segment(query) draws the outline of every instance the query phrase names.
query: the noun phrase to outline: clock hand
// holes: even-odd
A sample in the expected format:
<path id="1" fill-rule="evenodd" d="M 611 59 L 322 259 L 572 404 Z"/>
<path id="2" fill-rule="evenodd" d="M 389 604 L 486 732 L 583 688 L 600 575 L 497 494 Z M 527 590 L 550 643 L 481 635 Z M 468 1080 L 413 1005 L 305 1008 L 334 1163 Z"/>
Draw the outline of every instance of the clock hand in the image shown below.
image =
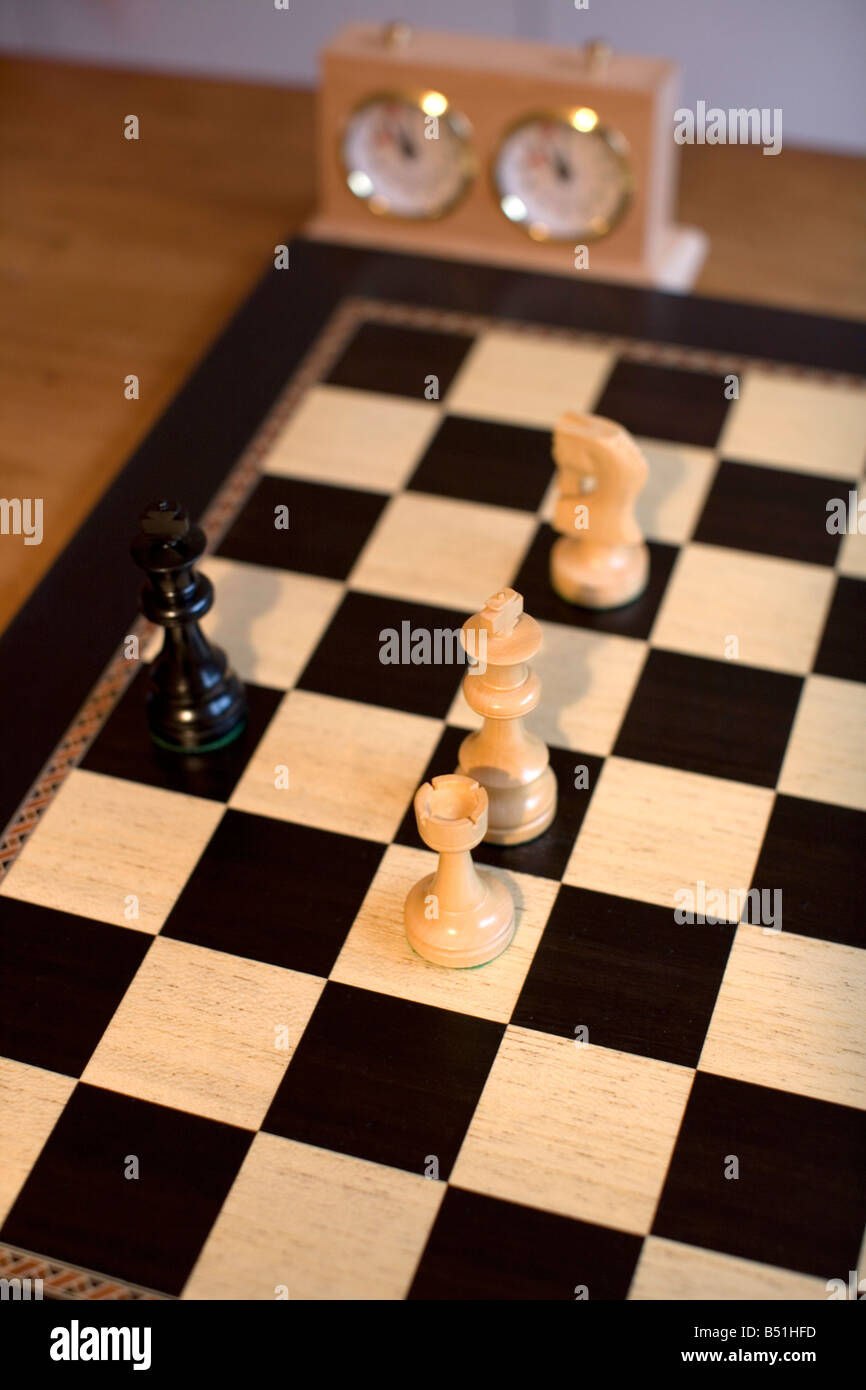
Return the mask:
<path id="1" fill-rule="evenodd" d="M 414 158 L 416 155 L 416 149 L 414 144 L 409 137 L 403 127 L 400 124 L 397 128 L 397 137 L 401 152 L 406 158 Z"/>
<path id="2" fill-rule="evenodd" d="M 557 176 L 560 180 L 565 181 L 571 178 L 572 172 L 570 167 L 563 158 L 560 152 L 554 146 L 552 149 L 552 162 Z"/>

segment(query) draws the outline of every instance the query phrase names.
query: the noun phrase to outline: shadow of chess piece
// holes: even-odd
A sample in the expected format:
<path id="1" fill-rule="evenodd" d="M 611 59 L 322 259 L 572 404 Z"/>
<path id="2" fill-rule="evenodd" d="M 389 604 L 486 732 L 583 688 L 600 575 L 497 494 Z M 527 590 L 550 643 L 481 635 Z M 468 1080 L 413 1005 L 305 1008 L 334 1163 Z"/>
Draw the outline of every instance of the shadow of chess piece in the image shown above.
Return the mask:
<path id="1" fill-rule="evenodd" d="M 481 729 L 465 737 L 459 749 L 459 773 L 477 780 L 486 790 L 489 801 L 487 841 L 499 845 L 518 845 L 537 837 L 550 826 L 556 811 L 558 790 L 545 743 L 525 728 L 522 718 L 538 705 L 542 686 L 528 664 L 542 645 L 540 624 L 523 611 L 523 597 L 510 588 L 490 598 L 482 611 L 465 622 L 460 637 L 473 662 L 461 686 L 468 705 L 485 720 Z"/>
<path id="2" fill-rule="evenodd" d="M 175 502 L 159 501 L 151 503 L 141 517 L 139 533 L 131 544 L 132 557 L 148 578 L 141 592 L 141 610 L 150 621 L 166 629 L 163 646 L 150 671 L 147 715 L 152 739 L 162 748 L 183 753 L 212 751 L 227 745 L 243 731 L 247 715 L 246 695 L 242 683 L 229 666 L 225 652 L 208 641 L 198 624 L 213 604 L 214 592 L 211 582 L 194 568 L 207 546 L 203 530 L 191 524 L 184 508 Z"/>
<path id="3" fill-rule="evenodd" d="M 566 413 L 558 420 L 554 432 L 553 455 L 558 471 L 559 493 L 552 526 L 561 534 L 551 549 L 550 572 L 553 589 L 568 602 L 598 609 L 616 608 L 635 600 L 645 589 L 649 574 L 649 552 L 634 516 L 634 504 L 648 476 L 648 463 L 628 431 L 605 417 Z"/>
<path id="4" fill-rule="evenodd" d="M 440 855 L 436 872 L 423 878 L 411 889 L 405 901 L 404 918 L 409 943 L 418 954 L 433 963 L 454 968 L 469 968 L 489 962 L 509 945 L 515 930 L 514 904 L 508 888 L 490 872 L 476 869 L 470 853 L 482 840 L 487 828 L 487 794 L 473 779 L 457 774 L 438 776 L 420 787 L 413 801 L 419 833 L 426 844 Z"/>

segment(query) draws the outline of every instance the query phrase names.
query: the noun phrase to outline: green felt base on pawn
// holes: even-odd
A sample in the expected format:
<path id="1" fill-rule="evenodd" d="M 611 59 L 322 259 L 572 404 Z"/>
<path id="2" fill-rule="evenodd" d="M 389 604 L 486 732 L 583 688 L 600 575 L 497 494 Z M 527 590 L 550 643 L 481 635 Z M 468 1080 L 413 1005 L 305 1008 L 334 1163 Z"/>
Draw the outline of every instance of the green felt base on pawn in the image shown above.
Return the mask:
<path id="1" fill-rule="evenodd" d="M 168 742 L 157 735 L 151 730 L 150 735 L 153 742 L 159 747 L 169 752 L 187 755 L 195 755 L 217 751 L 231 744 L 242 734 L 246 727 L 247 720 L 245 719 L 226 734 L 217 740 L 195 747 L 186 747 Z"/>

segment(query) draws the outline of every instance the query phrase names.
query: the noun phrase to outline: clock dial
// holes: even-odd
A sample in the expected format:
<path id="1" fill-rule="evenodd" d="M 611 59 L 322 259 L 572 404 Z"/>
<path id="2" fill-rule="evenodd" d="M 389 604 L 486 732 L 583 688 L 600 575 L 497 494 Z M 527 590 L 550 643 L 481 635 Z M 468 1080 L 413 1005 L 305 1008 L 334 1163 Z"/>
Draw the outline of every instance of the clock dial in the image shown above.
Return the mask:
<path id="1" fill-rule="evenodd" d="M 465 191 L 472 177 L 473 167 L 466 118 L 449 110 L 446 98 L 430 91 L 416 101 L 399 97 L 376 98 L 362 105 L 350 119 L 341 146 L 348 188 L 376 214 L 412 219 L 436 218 L 449 210 Z"/>
<path id="2" fill-rule="evenodd" d="M 630 198 L 631 174 L 625 141 L 618 133 L 599 126 L 596 113 L 585 107 L 566 116 L 545 116 L 529 118 L 513 128 L 501 143 L 494 165 L 494 180 L 503 213 L 536 240 L 575 240 L 599 238 L 607 234 L 621 217 Z"/>

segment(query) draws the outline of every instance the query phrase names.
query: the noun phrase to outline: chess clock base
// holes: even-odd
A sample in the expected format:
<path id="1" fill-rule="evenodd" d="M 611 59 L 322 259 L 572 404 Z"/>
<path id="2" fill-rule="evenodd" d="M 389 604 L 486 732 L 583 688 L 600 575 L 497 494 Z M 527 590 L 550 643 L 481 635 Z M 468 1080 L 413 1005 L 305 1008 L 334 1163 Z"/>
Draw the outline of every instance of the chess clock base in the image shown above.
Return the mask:
<path id="1" fill-rule="evenodd" d="M 706 234 L 698 228 L 676 225 L 668 229 L 654 257 L 630 260 L 611 258 L 603 243 L 590 243 L 586 251 L 587 265 L 575 268 L 576 248 L 568 243 L 526 243 L 515 235 L 513 246 L 479 244 L 478 240 L 459 241 L 450 233 L 447 243 L 443 241 L 440 227 L 435 223 L 410 223 L 371 217 L 369 227 L 350 226 L 326 216 L 316 216 L 305 228 L 304 235 L 311 240 L 399 251 L 408 249 L 415 253 L 448 260 L 469 261 L 572 277 L 583 277 L 683 293 L 693 288 L 705 260 L 709 243 Z"/>

